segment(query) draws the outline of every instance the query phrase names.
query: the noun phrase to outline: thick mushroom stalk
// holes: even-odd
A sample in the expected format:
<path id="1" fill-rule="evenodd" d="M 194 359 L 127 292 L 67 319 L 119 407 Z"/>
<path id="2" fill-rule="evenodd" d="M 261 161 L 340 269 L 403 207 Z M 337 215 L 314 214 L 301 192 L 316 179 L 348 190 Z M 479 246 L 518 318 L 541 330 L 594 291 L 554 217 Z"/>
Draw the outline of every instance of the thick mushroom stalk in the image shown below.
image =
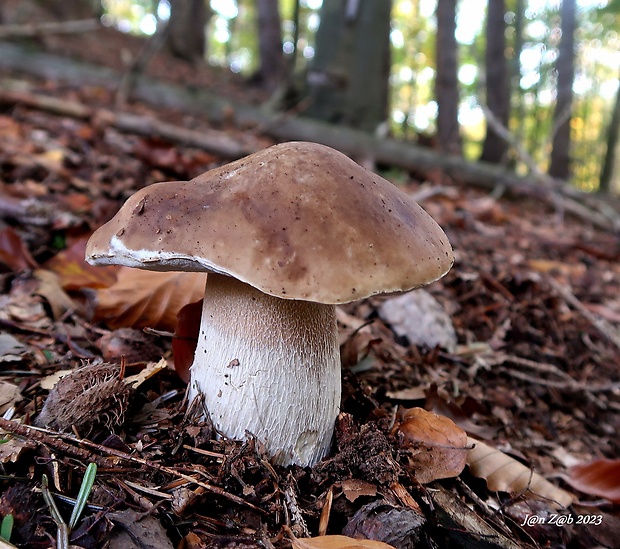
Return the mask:
<path id="1" fill-rule="evenodd" d="M 340 399 L 340 358 L 334 306 L 304 301 L 279 299 L 265 294 L 246 284 L 227 276 L 209 274 L 204 298 L 199 341 L 191 371 L 190 398 L 199 394 L 203 396 L 206 408 L 216 429 L 231 439 L 243 439 L 249 432 L 265 445 L 266 451 L 278 464 L 287 465 L 294 463 L 304 466 L 312 465 L 328 453 Z"/>

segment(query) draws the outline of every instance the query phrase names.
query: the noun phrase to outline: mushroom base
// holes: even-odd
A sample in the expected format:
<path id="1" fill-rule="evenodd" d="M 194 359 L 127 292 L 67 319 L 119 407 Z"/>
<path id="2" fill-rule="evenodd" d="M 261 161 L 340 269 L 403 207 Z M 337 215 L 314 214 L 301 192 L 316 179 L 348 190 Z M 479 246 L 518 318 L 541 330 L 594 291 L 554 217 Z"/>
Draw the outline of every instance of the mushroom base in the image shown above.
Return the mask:
<path id="1" fill-rule="evenodd" d="M 303 466 L 313 465 L 329 452 L 336 417 L 339 409 L 341 390 L 340 356 L 334 306 L 302 301 L 281 299 L 267 295 L 244 283 L 227 276 L 208 274 L 198 343 L 191 371 L 189 398 L 202 394 L 207 411 L 216 429 L 223 435 L 233 439 L 242 439 L 251 433 L 263 444 L 274 462 L 282 465 L 297 464 Z"/>

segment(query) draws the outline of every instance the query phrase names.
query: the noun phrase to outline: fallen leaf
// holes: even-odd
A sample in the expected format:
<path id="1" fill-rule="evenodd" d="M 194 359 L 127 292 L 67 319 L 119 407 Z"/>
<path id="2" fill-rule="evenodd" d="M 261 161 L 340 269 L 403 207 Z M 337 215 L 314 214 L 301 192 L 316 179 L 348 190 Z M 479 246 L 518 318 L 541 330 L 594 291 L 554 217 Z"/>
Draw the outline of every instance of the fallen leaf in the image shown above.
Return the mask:
<path id="1" fill-rule="evenodd" d="M 497 430 L 491 426 L 485 425 L 479 425 L 473 422 L 465 411 L 457 404 L 451 400 L 447 401 L 440 395 L 436 384 L 432 384 L 426 394 L 426 400 L 424 404 L 424 408 L 439 415 L 447 417 L 453 421 L 459 427 L 468 433 L 482 438 L 489 439 L 494 437 Z"/>
<path id="2" fill-rule="evenodd" d="M 14 337 L 7 333 L 0 333 L 0 362 L 13 362 L 20 361 L 22 358 L 28 351 L 27 347 L 20 342 Z"/>
<path id="3" fill-rule="evenodd" d="M 58 275 L 54 272 L 43 269 L 38 269 L 34 271 L 34 276 L 39 282 L 38 288 L 35 291 L 35 295 L 40 295 L 46 300 L 52 312 L 53 319 L 57 320 L 68 311 L 76 311 L 80 309 L 80 306 L 70 298 L 68 294 L 63 290 L 60 284 Z"/>
<path id="4" fill-rule="evenodd" d="M 329 535 L 310 538 L 297 538 L 293 540 L 292 545 L 293 549 L 395 549 L 393 546 L 379 541 L 363 539 L 356 539 L 340 535 Z"/>
<path id="5" fill-rule="evenodd" d="M 362 331 L 356 331 L 349 337 L 346 340 L 340 347 L 341 363 L 344 368 L 352 368 L 365 359 L 369 354 L 372 348 L 382 341 L 380 338 L 375 337 L 370 333 Z"/>
<path id="6" fill-rule="evenodd" d="M 45 268 L 58 274 L 60 283 L 62 287 L 65 291 L 76 291 L 85 288 L 90 288 L 95 289 L 106 288 L 116 283 L 118 266 L 96 267 L 92 266 L 85 261 L 85 249 L 88 236 L 84 236 L 74 241 L 71 245 L 54 256 L 44 264 Z"/>
<path id="7" fill-rule="evenodd" d="M 172 341 L 172 350 L 175 370 L 178 376 L 185 382 L 189 382 L 190 376 L 190 368 L 193 362 L 195 350 L 197 345 L 202 309 L 202 300 L 183 306 L 177 316 L 178 320 Z"/>
<path id="8" fill-rule="evenodd" d="M 4 264 L 14 271 L 32 268 L 36 267 L 37 263 L 33 258 L 25 245 L 17 233 L 12 227 L 7 226 L 0 229 L 0 264 Z"/>
<path id="9" fill-rule="evenodd" d="M 124 378 L 124 382 L 136 388 L 143 383 L 163 370 L 167 368 L 167 361 L 163 358 L 157 362 L 153 362 L 149 363 L 137 374 L 130 376 Z"/>
<path id="10" fill-rule="evenodd" d="M 457 477 L 465 467 L 467 455 L 467 435 L 453 421 L 446 417 L 437 415 L 420 408 L 413 408 L 406 411 L 402 421 L 394 431 L 399 440 L 401 448 L 407 450 L 409 461 L 409 465 L 414 471 L 415 477 L 422 485 L 438 479 Z"/>
<path id="11" fill-rule="evenodd" d="M 573 466 L 568 470 L 568 474 L 563 476 L 563 479 L 575 489 L 586 494 L 605 498 L 614 503 L 620 503 L 620 460 L 603 459 L 599 459 L 591 462 Z"/>
<path id="12" fill-rule="evenodd" d="M 372 483 L 357 479 L 346 479 L 339 484 L 346 499 L 352 503 L 361 496 L 375 496 L 377 493 L 377 487 Z"/>
<path id="13" fill-rule="evenodd" d="M 15 385 L 11 383 L 4 381 L 0 381 L 0 414 L 2 414 L 10 407 L 15 405 L 18 401 L 22 400 L 21 394 L 19 388 Z"/>
<path id="14" fill-rule="evenodd" d="M 127 327 L 142 328 L 147 327 L 174 332 L 177 322 L 177 314 L 184 305 L 200 300 L 204 294 L 206 277 L 205 273 L 185 272 L 155 272 L 123 267 L 119 269 L 116 283 L 108 288 L 98 290 L 92 294 L 94 305 L 93 321 L 104 321 L 112 328 Z"/>
<path id="15" fill-rule="evenodd" d="M 36 447 L 36 444 L 27 440 L 11 438 L 8 440 L 0 443 L 0 463 L 5 464 L 10 462 L 12 463 L 16 463 L 24 450 L 32 449 Z"/>
<path id="16" fill-rule="evenodd" d="M 486 479 L 489 490 L 506 492 L 516 494 L 535 495 L 557 503 L 562 507 L 567 507 L 575 500 L 574 495 L 552 484 L 539 474 L 508 455 L 476 439 L 468 438 L 468 445 L 473 447 L 467 454 L 467 464 L 475 477 Z"/>
<path id="17" fill-rule="evenodd" d="M 75 369 L 70 369 L 66 370 L 59 370 L 45 377 L 40 380 L 40 387 L 45 390 L 50 390 L 64 377 L 72 373 Z"/>
<path id="18" fill-rule="evenodd" d="M 113 532 L 110 541 L 110 546 L 117 548 L 139 547 L 142 549 L 173 549 L 173 544 L 169 539 L 166 530 L 159 520 L 152 516 L 142 517 L 137 512 L 130 510 L 123 510 L 110 513 L 106 516 L 113 522 L 121 526 L 124 531 L 120 534 Z M 122 537 L 123 533 L 127 537 Z"/>

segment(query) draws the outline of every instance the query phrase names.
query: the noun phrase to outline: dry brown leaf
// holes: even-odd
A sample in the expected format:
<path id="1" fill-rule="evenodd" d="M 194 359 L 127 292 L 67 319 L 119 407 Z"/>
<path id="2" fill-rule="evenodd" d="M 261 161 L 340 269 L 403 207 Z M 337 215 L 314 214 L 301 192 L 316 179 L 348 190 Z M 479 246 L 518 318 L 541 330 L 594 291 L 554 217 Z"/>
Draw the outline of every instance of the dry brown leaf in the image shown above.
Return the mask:
<path id="1" fill-rule="evenodd" d="M 15 405 L 18 401 L 22 400 L 21 391 L 20 393 L 19 387 L 13 384 L 6 381 L 0 381 L 0 414 L 2 414 L 10 407 Z"/>
<path id="2" fill-rule="evenodd" d="M 329 535 L 310 538 L 297 538 L 293 540 L 292 545 L 293 549 L 395 549 L 393 546 L 379 541 L 363 539 L 356 539 L 340 535 Z"/>
<path id="3" fill-rule="evenodd" d="M 156 272 L 122 267 L 118 272 L 117 282 L 108 288 L 94 292 L 94 306 L 93 321 L 105 321 L 112 328 L 128 327 L 139 328 L 149 327 L 174 332 L 177 322 L 177 315 L 181 308 L 188 303 L 200 300 L 204 294 L 206 277 L 205 273 L 183 272 Z"/>
<path id="4" fill-rule="evenodd" d="M 36 447 L 36 444 L 27 440 L 10 438 L 6 441 L 0 443 L 0 463 L 4 464 L 11 463 L 16 463 L 19 459 L 22 453 L 26 450 L 30 450 Z"/>
<path id="5" fill-rule="evenodd" d="M 420 408 L 413 408 L 406 411 L 400 424 L 395 432 L 399 438 L 401 447 L 407 449 L 409 454 L 409 465 L 414 470 L 416 479 L 421 483 L 425 484 L 437 479 L 457 477 L 465 467 L 467 452 L 467 435 L 453 421 L 446 417 L 437 415 Z"/>
<path id="6" fill-rule="evenodd" d="M 8 266 L 11 270 L 16 271 L 36 267 L 36 262 L 32 257 L 30 253 L 18 234 L 13 228 L 7 226 L 0 229 L 0 263 Z"/>
<path id="7" fill-rule="evenodd" d="M 532 494 L 553 501 L 563 507 L 569 506 L 575 499 L 574 495 L 552 484 L 543 477 L 518 461 L 497 449 L 475 439 L 468 438 L 468 445 L 473 447 L 467 454 L 467 463 L 473 475 L 486 480 L 488 488 L 493 491 L 500 491 L 518 494 Z"/>
<path id="8" fill-rule="evenodd" d="M 620 460 L 603 459 L 599 459 L 591 462 L 577 465 L 570 468 L 567 475 L 563 477 L 565 481 L 577 490 L 586 494 L 602 497 L 607 499 L 615 503 L 620 503 Z"/>
<path id="9" fill-rule="evenodd" d="M 196 347 L 199 333 L 200 324 L 202 309 L 202 300 L 197 302 L 188 304 L 181 308 L 177 316 L 178 320 L 172 341 L 172 350 L 175 370 L 180 378 L 185 382 L 189 382 L 190 376 L 190 368 L 193 362 Z"/>
<path id="10" fill-rule="evenodd" d="M 74 291 L 89 288 L 95 289 L 106 288 L 115 283 L 118 266 L 96 267 L 90 265 L 84 260 L 85 252 L 85 247 L 89 236 L 84 236 L 74 241 L 71 245 L 54 256 L 44 264 L 45 268 L 55 272 L 59 277 L 62 288 L 67 291 Z"/>
<path id="11" fill-rule="evenodd" d="M 377 493 L 377 487 L 372 483 L 357 479 L 346 479 L 340 483 L 342 491 L 347 500 L 352 503 L 360 496 L 375 496 Z"/>
<path id="12" fill-rule="evenodd" d="M 53 319 L 57 320 L 68 311 L 73 311 L 80 310 L 80 306 L 70 298 L 68 294 L 61 287 L 58 275 L 54 272 L 43 269 L 35 269 L 34 276 L 39 282 L 38 288 L 35 291 L 35 295 L 40 295 L 46 300 L 52 312 Z"/>

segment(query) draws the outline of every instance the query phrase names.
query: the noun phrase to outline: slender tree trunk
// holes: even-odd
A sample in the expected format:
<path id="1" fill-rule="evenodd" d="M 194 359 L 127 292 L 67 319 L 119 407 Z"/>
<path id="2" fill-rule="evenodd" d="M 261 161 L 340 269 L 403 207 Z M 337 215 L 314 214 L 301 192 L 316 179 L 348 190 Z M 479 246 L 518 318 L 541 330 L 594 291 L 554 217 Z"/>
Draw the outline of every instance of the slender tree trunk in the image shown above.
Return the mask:
<path id="1" fill-rule="evenodd" d="M 266 90 L 271 91 L 275 90 L 282 81 L 284 74 L 284 59 L 282 45 L 281 20 L 278 5 L 278 0 L 257 0 L 258 28 L 260 62 L 259 77 L 262 85 Z"/>
<path id="2" fill-rule="evenodd" d="M 521 85 L 521 63 L 520 59 L 524 44 L 523 34 L 525 7 L 525 0 L 516 0 L 515 7 L 513 56 L 511 62 L 511 75 L 512 83 L 511 88 L 512 94 L 512 111 L 516 121 L 514 129 L 514 133 L 517 143 L 523 144 L 525 126 L 524 121 L 524 97 L 523 89 Z M 514 164 L 514 158 L 512 163 Z"/>
<path id="3" fill-rule="evenodd" d="M 206 53 L 205 28 L 211 13 L 204 0 L 170 0 L 171 13 L 166 43 L 167 47 L 173 55 L 191 63 L 201 62 L 204 58 Z"/>
<path id="4" fill-rule="evenodd" d="M 308 77 L 309 97 L 312 102 L 305 114 L 314 118 L 369 131 L 373 131 L 387 119 L 388 112 L 390 57 L 390 28 L 391 0 L 324 0 L 321 10 L 321 23 L 316 36 L 316 53 Z"/>
<path id="5" fill-rule="evenodd" d="M 458 49 L 455 35 L 456 27 L 456 0 L 438 0 L 436 13 L 437 23 L 436 47 L 437 53 L 436 63 L 437 67 L 435 87 L 435 93 L 438 106 L 437 129 L 440 150 L 451 154 L 460 155 L 462 151 L 462 142 L 459 129 L 458 116 L 459 103 L 458 64 Z"/>
<path id="6" fill-rule="evenodd" d="M 612 179 L 617 162 L 617 150 L 619 145 L 620 131 L 620 80 L 619 80 L 615 103 L 611 120 L 607 132 L 607 149 L 601 173 L 599 189 L 602 192 L 610 192 L 612 189 Z M 616 179 L 620 179 L 620 174 L 616 173 Z M 619 184 L 617 190 L 620 190 Z"/>
<path id="7" fill-rule="evenodd" d="M 486 98 L 487 106 L 493 115 L 504 127 L 508 126 L 510 110 L 510 100 L 508 70 L 508 64 L 505 54 L 506 47 L 505 0 L 489 0 L 488 5 L 486 29 L 485 73 L 486 77 Z M 505 162 L 508 149 L 508 144 L 498 136 L 491 126 L 487 125 L 481 160 L 496 163 Z"/>
<path id="8" fill-rule="evenodd" d="M 576 7 L 576 0 L 563 0 L 561 8 L 561 39 L 557 64 L 557 97 L 554 115 L 554 132 L 549 175 L 561 179 L 568 180 L 570 175 L 570 158 L 571 130 L 570 125 L 573 94 L 575 51 Z"/>

